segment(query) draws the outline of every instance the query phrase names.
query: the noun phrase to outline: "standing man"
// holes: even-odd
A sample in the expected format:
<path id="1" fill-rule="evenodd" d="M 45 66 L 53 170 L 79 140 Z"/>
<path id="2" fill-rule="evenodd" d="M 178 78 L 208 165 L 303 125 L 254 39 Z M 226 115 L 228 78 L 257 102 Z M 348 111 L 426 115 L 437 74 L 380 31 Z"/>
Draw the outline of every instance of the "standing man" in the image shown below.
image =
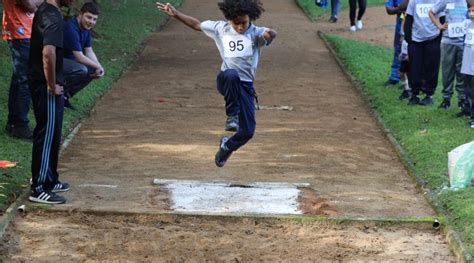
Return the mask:
<path id="1" fill-rule="evenodd" d="M 56 194 L 58 192 L 64 192 L 69 190 L 69 185 L 58 180 L 59 175 L 57 171 L 61 138 L 64 105 L 63 92 L 64 79 L 63 74 L 63 31 L 64 27 L 63 18 L 60 8 L 64 6 L 68 6 L 75 0 L 46 0 L 39 7 L 33 20 L 29 64 L 29 79 L 35 117 L 37 123 L 34 132 L 34 136 L 32 156 L 32 180 L 31 193 L 29 200 L 33 202 L 52 204 L 60 204 L 66 201 L 63 197 Z"/>
<path id="2" fill-rule="evenodd" d="M 391 68 L 391 72 L 389 78 L 385 84 L 386 86 L 398 84 L 400 80 L 400 76 L 399 71 L 401 63 L 399 57 L 400 56 L 402 43 L 401 42 L 401 25 L 402 21 L 400 15 L 405 9 L 401 9 L 400 5 L 402 0 L 386 0 L 385 5 L 386 11 L 388 15 L 396 15 L 396 19 L 393 45 L 394 49 L 394 54 L 392 63 Z"/>
<path id="3" fill-rule="evenodd" d="M 98 60 L 92 48 L 91 41 L 91 30 L 96 24 L 99 14 L 99 8 L 94 2 L 88 2 L 83 5 L 78 16 L 72 18 L 65 23 L 64 36 L 64 74 L 66 83 L 65 88 L 65 107 L 74 109 L 73 105 L 70 103 L 70 99 L 82 89 L 86 86 L 95 78 L 99 78 L 103 76 L 105 72 Z"/>
<path id="4" fill-rule="evenodd" d="M 3 0 L 3 7 L 2 38 L 7 41 L 11 53 L 13 68 L 9 92 L 8 105 L 8 120 L 6 126 L 6 133 L 13 137 L 31 140 L 33 136 L 28 124 L 28 115 L 31 98 L 27 76 L 28 72 L 28 60 L 30 44 L 32 20 L 37 7 L 41 4 L 42 0 Z"/>

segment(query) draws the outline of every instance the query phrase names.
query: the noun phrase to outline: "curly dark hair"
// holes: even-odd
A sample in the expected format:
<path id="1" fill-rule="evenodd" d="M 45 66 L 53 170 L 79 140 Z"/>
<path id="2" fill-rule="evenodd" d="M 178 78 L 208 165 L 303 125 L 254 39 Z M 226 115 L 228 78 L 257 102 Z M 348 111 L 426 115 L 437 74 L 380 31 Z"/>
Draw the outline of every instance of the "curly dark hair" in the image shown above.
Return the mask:
<path id="1" fill-rule="evenodd" d="M 223 13 L 227 20 L 233 20 L 240 16 L 248 15 L 251 20 L 255 20 L 259 18 L 261 14 L 265 11 L 262 4 L 259 0 L 224 0 L 218 3 L 219 8 Z"/>

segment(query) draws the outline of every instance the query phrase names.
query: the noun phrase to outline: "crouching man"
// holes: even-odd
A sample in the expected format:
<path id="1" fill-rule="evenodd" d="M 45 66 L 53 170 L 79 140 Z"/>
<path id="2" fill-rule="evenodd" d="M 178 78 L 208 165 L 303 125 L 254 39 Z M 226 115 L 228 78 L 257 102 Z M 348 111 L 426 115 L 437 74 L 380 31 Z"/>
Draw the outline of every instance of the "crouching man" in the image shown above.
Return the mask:
<path id="1" fill-rule="evenodd" d="M 75 108 L 70 101 L 71 98 L 90 83 L 94 79 L 102 77 L 105 72 L 92 48 L 91 34 L 91 30 L 95 25 L 99 15 L 99 8 L 95 3 L 89 2 L 83 5 L 78 16 L 70 19 L 65 23 L 64 30 L 64 75 L 66 83 L 64 88 L 65 102 L 65 107 L 74 110 Z"/>

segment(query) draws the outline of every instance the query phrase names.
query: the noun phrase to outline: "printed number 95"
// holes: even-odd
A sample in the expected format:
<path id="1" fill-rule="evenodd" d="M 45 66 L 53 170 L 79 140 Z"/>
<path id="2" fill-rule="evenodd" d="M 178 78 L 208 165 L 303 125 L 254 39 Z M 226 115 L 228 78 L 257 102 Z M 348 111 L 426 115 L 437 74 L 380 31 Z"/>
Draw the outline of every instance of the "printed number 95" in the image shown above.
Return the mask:
<path id="1" fill-rule="evenodd" d="M 238 51 L 242 51 L 244 49 L 243 40 L 238 40 L 237 42 L 233 41 L 230 41 L 229 43 L 230 51 L 232 51 L 232 52 L 237 50 Z"/>

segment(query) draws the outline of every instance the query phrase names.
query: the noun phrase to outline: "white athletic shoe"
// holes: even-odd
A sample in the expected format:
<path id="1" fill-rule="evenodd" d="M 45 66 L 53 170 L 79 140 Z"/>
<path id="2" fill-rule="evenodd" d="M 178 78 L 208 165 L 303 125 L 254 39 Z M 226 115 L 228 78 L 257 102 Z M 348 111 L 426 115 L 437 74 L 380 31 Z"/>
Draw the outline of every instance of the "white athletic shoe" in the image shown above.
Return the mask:
<path id="1" fill-rule="evenodd" d="M 356 26 L 357 24 L 357 29 L 360 30 L 363 28 L 363 24 L 361 20 L 358 20 Z"/>
<path id="2" fill-rule="evenodd" d="M 351 32 L 355 32 L 356 30 L 356 26 L 351 26 L 350 29 Z"/>

